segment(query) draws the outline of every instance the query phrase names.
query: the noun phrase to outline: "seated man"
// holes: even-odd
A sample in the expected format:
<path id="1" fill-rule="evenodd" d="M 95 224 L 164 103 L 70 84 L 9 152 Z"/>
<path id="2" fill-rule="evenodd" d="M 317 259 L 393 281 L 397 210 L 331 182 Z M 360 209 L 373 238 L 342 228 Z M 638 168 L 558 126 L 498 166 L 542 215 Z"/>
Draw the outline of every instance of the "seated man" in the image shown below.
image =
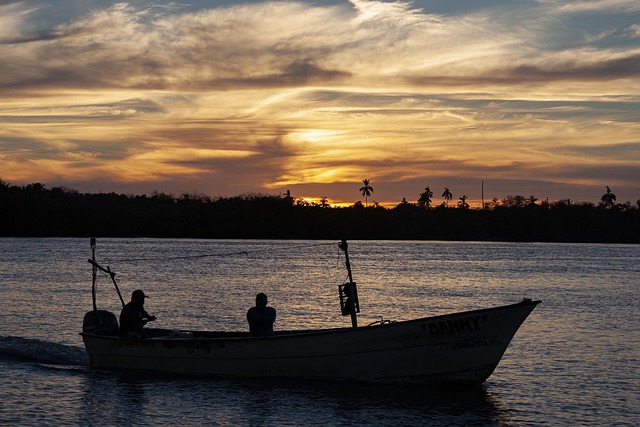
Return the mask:
<path id="1" fill-rule="evenodd" d="M 249 309 L 247 313 L 247 319 L 249 323 L 250 333 L 251 337 L 261 337 L 274 335 L 273 325 L 276 318 L 276 310 L 272 307 L 267 307 L 267 296 L 263 292 L 256 295 L 256 306 Z"/>
<path id="2" fill-rule="evenodd" d="M 131 301 L 124 306 L 120 315 L 120 332 L 122 337 L 141 338 L 148 336 L 143 329 L 147 322 L 156 320 L 156 317 L 148 314 L 144 308 L 145 298 L 147 297 L 142 290 L 135 290 L 132 294 Z"/>

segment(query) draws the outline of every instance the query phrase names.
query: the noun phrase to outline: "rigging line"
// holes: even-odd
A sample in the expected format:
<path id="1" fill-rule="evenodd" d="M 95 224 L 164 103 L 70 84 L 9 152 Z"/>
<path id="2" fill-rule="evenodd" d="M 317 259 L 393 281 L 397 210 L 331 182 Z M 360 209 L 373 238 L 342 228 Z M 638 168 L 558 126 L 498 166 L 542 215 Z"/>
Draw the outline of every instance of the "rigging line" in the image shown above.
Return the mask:
<path id="1" fill-rule="evenodd" d="M 275 248 L 268 248 L 244 251 L 209 254 L 188 255 L 168 257 L 151 257 L 128 259 L 130 258 L 124 258 L 112 260 L 112 262 L 127 262 L 150 261 L 160 261 L 186 259 L 191 259 L 211 257 L 222 257 L 242 255 L 246 255 L 264 252 L 272 252 L 276 250 L 281 250 L 299 247 L 310 247 L 334 245 L 336 244 L 326 242 L 324 243 L 309 244 L 287 245 L 283 249 Z"/>

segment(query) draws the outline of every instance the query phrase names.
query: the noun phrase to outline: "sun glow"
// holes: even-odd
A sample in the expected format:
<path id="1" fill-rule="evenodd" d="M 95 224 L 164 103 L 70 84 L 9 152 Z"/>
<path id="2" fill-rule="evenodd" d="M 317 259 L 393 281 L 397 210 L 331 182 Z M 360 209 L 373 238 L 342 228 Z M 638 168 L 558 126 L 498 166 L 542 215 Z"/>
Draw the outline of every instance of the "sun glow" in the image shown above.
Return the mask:
<path id="1" fill-rule="evenodd" d="M 334 130 L 311 129 L 303 131 L 295 132 L 288 135 L 288 138 L 294 141 L 302 142 L 321 143 L 332 145 L 337 144 L 336 139 L 340 137 L 344 133 Z"/>

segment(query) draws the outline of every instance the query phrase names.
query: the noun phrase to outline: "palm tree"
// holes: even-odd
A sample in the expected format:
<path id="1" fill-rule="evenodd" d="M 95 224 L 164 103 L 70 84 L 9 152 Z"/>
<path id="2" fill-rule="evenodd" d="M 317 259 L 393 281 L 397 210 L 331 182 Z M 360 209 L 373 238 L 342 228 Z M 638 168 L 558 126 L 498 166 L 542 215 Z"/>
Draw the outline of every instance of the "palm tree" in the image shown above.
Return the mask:
<path id="1" fill-rule="evenodd" d="M 529 205 L 535 205 L 538 200 L 534 195 L 530 195 L 529 198 Z"/>
<path id="2" fill-rule="evenodd" d="M 373 189 L 371 185 L 370 187 L 370 180 L 368 179 L 363 179 L 363 181 L 362 181 L 364 185 L 359 190 L 365 198 L 365 207 L 367 206 L 368 198 L 374 190 Z"/>
<path id="3" fill-rule="evenodd" d="M 285 194 L 283 196 L 285 201 L 291 205 L 293 205 L 294 201 L 294 199 L 295 198 L 291 197 L 291 193 L 290 190 L 287 190 Z"/>
<path id="4" fill-rule="evenodd" d="M 601 198 L 601 202 L 603 206 L 607 208 L 612 208 L 614 205 L 615 200 L 616 202 L 616 197 L 614 193 L 612 193 L 610 189 L 607 185 L 606 187 L 607 191 L 606 192 Z"/>
<path id="5" fill-rule="evenodd" d="M 433 196 L 433 192 L 430 189 L 430 187 L 426 187 L 424 192 L 420 194 L 420 196 L 418 200 L 418 203 L 420 206 L 424 206 L 428 209 L 432 203 L 431 198 Z"/>
<path id="6" fill-rule="evenodd" d="M 326 196 L 322 196 L 320 200 L 321 204 L 321 207 L 324 208 L 329 207 L 328 200 L 328 198 Z"/>
<path id="7" fill-rule="evenodd" d="M 457 203 L 461 209 L 467 209 L 469 208 L 469 204 L 467 203 L 466 202 L 467 197 L 468 196 L 464 195 L 458 199 L 461 201 Z"/>
<path id="8" fill-rule="evenodd" d="M 443 194 L 442 192 L 442 197 L 444 197 L 446 206 L 448 207 L 448 203 L 452 198 L 453 196 L 451 192 L 449 191 L 448 187 L 445 187 L 444 190 Z"/>

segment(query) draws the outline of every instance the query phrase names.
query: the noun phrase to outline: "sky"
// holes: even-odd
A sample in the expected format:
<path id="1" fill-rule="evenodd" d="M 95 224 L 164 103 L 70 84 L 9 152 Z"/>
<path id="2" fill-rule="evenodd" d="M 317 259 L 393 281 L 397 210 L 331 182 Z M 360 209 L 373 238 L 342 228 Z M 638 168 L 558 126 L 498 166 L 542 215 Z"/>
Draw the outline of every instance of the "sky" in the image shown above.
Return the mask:
<path id="1" fill-rule="evenodd" d="M 325 196 L 333 204 L 364 201 L 359 189 L 367 178 L 374 190 L 368 201 L 392 207 L 404 199 L 414 203 L 428 186 L 437 205 L 446 186 L 456 202 L 464 194 L 471 202 L 518 195 L 552 201 L 564 199 L 597 203 L 608 185 L 620 202 L 640 200 L 640 2 L 632 0 L 345 1 L 211 1 L 0 0 L 0 179 L 15 186 L 38 182 L 49 188 L 62 186 L 82 192 L 205 194 L 213 197 L 249 194 L 284 194 L 313 201 Z"/>

